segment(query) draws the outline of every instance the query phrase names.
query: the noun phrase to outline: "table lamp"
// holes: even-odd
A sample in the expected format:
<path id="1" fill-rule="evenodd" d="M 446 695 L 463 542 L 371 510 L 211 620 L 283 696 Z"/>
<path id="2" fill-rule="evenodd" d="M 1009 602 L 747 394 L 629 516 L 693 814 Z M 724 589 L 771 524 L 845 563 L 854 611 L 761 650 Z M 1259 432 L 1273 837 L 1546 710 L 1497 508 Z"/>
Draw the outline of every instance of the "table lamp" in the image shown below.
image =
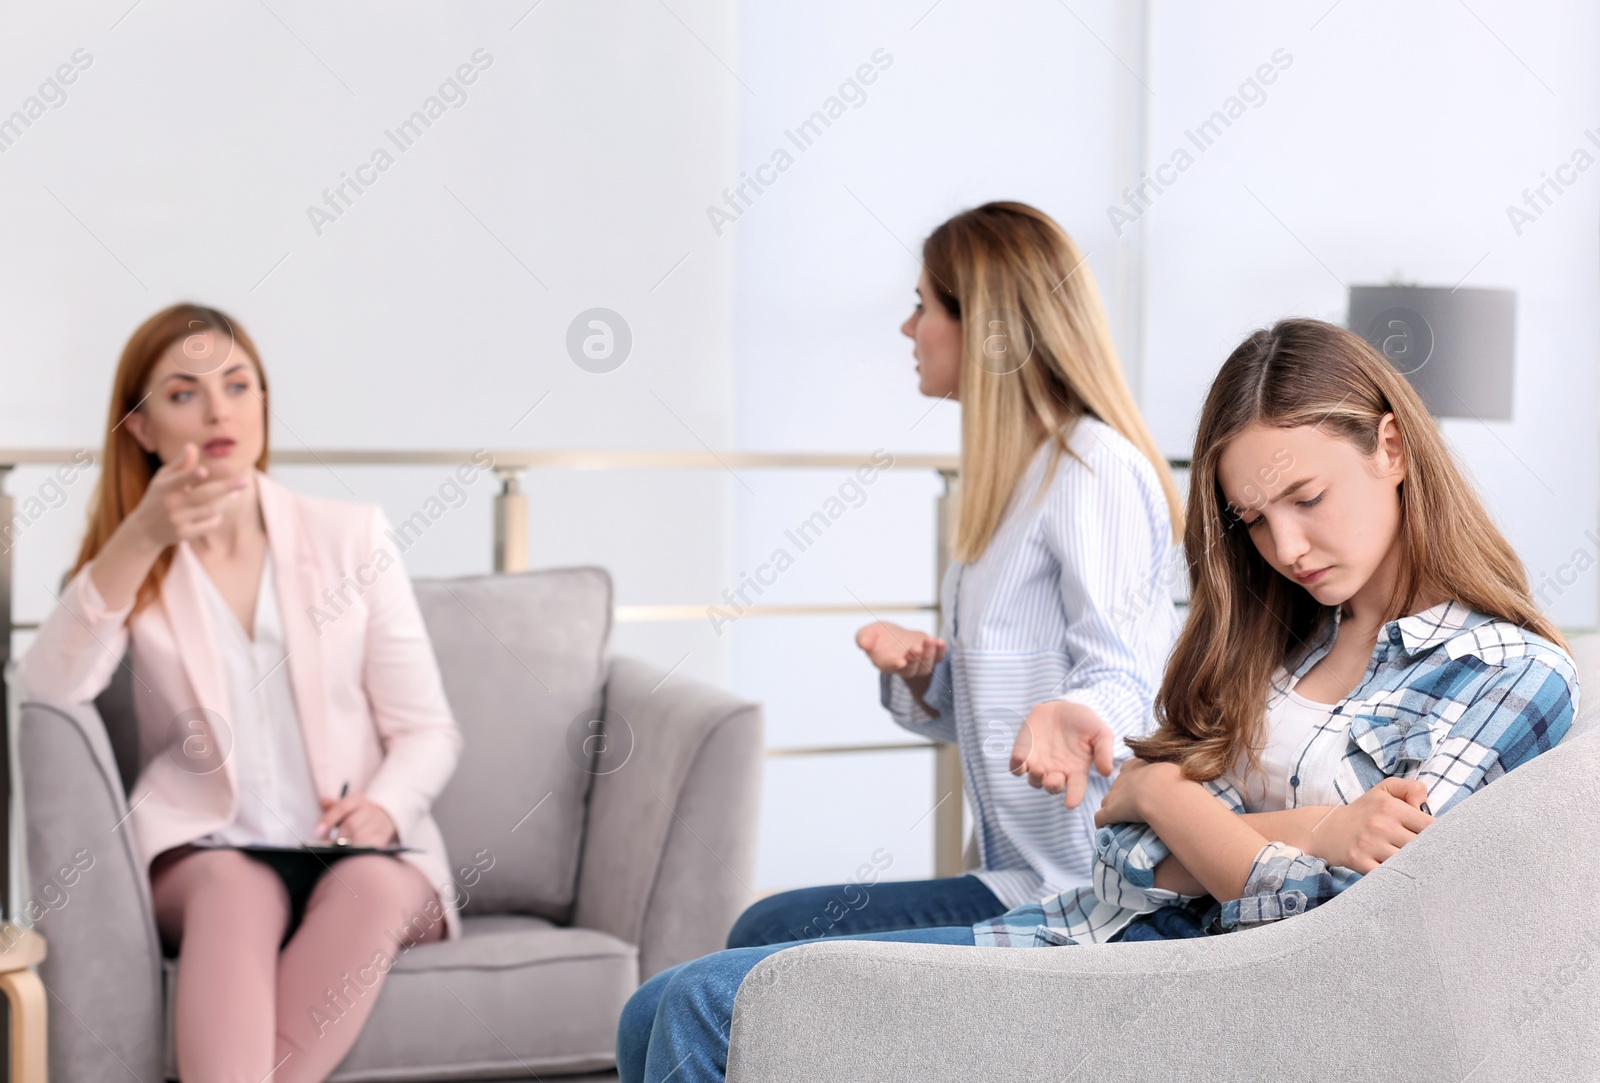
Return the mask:
<path id="1" fill-rule="evenodd" d="M 1384 285 L 1350 287 L 1347 326 L 1380 350 L 1411 383 L 1435 418 L 1511 419 L 1515 336 L 1515 290 Z"/>

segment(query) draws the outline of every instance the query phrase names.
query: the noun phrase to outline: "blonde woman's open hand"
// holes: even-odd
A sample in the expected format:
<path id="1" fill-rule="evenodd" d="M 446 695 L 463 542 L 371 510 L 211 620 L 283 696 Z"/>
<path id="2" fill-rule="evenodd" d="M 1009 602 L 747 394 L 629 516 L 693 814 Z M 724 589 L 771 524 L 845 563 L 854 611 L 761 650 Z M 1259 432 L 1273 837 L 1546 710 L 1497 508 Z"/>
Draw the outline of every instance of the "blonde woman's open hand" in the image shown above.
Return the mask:
<path id="1" fill-rule="evenodd" d="M 1034 706 L 1019 729 L 1010 755 L 1010 770 L 1013 775 L 1026 775 L 1030 786 L 1055 794 L 1065 792 L 1064 805 L 1075 809 L 1085 796 L 1091 766 L 1108 778 L 1114 770 L 1113 754 L 1116 738 L 1108 724 L 1091 709 L 1079 703 L 1056 700 Z"/>
<path id="2" fill-rule="evenodd" d="M 214 530 L 222 521 L 223 507 L 249 484 L 249 478 L 210 479 L 208 468 L 199 463 L 199 449 L 190 441 L 179 458 L 164 464 L 154 474 L 142 499 L 126 520 L 158 550 Z"/>
<path id="3" fill-rule="evenodd" d="M 919 631 L 909 629 L 887 622 L 878 621 L 865 626 L 857 632 L 856 643 L 880 671 L 897 675 L 907 679 L 928 677 L 945 657 L 946 645 L 944 640 Z"/>
<path id="4" fill-rule="evenodd" d="M 1435 817 L 1420 810 L 1428 794 L 1427 786 L 1418 779 L 1386 778 L 1347 805 L 1335 806 L 1311 831 L 1309 852 L 1335 866 L 1347 867 L 1365 875 L 1397 852 L 1434 821 Z"/>

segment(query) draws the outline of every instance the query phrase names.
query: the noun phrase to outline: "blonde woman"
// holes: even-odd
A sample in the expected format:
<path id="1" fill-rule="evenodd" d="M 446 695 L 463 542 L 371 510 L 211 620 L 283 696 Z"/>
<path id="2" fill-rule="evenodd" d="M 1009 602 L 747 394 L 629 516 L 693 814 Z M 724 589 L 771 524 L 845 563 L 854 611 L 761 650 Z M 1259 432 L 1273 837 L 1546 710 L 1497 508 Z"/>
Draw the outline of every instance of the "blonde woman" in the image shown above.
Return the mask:
<path id="1" fill-rule="evenodd" d="M 26 696 L 63 705 L 91 702 L 124 664 L 131 670 L 140 734 L 140 771 L 129 801 L 131 829 L 149 865 L 156 924 L 167 951 L 177 953 L 176 1030 L 178 1067 L 183 1080 L 304 1083 L 325 1080 L 355 1042 L 395 956 L 412 943 L 459 935 L 447 857 L 429 807 L 453 772 L 461 741 L 409 581 L 385 537 L 387 523 L 378 507 L 299 496 L 267 476 L 267 381 L 257 350 L 242 328 L 218 310 L 182 303 L 152 316 L 130 337 L 116 372 L 98 491 L 73 576 L 19 667 Z M 336 838 L 375 848 L 402 842 L 411 852 L 361 854 L 271 866 L 238 848 L 256 843 L 291 847 Z M 332 623 L 312 615 L 325 590 L 362 583 Z"/>
<path id="2" fill-rule="evenodd" d="M 881 622 L 862 627 L 856 640 L 882 675 L 882 700 L 897 723 L 915 733 L 958 745 L 974 823 L 980 866 L 969 875 L 928 881 L 847 884 L 782 893 L 757 902 L 735 923 L 728 947 L 974 922 L 1090 881 L 1093 856 L 1093 822 L 1116 761 L 1130 755 L 1120 740 L 1146 732 L 1157 682 L 1178 627 L 1167 588 L 1180 514 L 1175 484 L 1141 418 L 1121 372 L 1093 277 L 1072 239 L 1048 215 L 1020 203 L 991 203 L 951 218 L 926 238 L 916 309 L 900 330 L 913 341 L 922 394 L 962 405 L 961 492 L 943 593 L 944 637 Z"/>
<path id="3" fill-rule="evenodd" d="M 1202 936 L 1285 919 L 1331 901 L 1471 794 L 1557 744 L 1568 731 L 1579 701 L 1575 668 L 1560 637 L 1531 599 L 1522 566 L 1453 462 L 1416 392 L 1374 349 L 1348 331 L 1314 320 L 1289 320 L 1251 336 L 1227 359 L 1206 400 L 1194 450 L 1185 544 L 1191 575 L 1191 611 L 1160 687 L 1155 734 L 1128 742 L 1140 756 L 1125 763 L 1101 805 L 1094 883 L 974 925 L 881 933 L 860 938 L 1009 948 Z M 618 1063 L 623 1081 L 698 1083 L 723 1079 L 734 1000 L 746 973 L 784 945 L 721 952 L 659 974 L 644 985 L 623 1012 Z"/>

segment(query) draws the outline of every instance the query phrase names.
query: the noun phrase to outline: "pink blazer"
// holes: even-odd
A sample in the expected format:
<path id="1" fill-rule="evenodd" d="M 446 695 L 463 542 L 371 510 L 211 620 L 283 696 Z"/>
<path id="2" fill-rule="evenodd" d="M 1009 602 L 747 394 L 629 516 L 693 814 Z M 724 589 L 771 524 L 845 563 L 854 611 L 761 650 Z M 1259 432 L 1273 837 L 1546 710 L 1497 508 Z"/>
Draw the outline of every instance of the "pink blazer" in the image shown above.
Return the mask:
<path id="1" fill-rule="evenodd" d="M 389 522 L 377 506 L 299 495 L 258 470 L 256 477 L 283 623 L 289 672 L 311 774 L 319 795 L 336 798 L 344 781 L 385 809 L 396 825 L 400 841 L 416 851 L 403 856 L 433 882 L 443 905 L 447 937 L 459 936 L 457 901 L 443 839 L 429 808 L 454 771 L 462 741 L 444 694 L 436 660 L 407 574 L 388 536 Z M 238 802 L 237 767 L 230 754 L 218 768 L 184 755 L 184 748 L 224 748 L 231 739 L 209 720 L 229 715 L 226 683 L 202 592 L 204 570 L 187 542 L 180 542 L 157 601 L 128 621 L 131 605 L 109 612 L 85 568 L 73 578 L 18 667 L 24 697 L 65 706 L 89 702 L 107 687 L 131 640 L 134 697 L 140 732 L 140 773 L 130 800 L 132 826 L 146 864 L 162 851 L 211 833 L 232 822 Z"/>

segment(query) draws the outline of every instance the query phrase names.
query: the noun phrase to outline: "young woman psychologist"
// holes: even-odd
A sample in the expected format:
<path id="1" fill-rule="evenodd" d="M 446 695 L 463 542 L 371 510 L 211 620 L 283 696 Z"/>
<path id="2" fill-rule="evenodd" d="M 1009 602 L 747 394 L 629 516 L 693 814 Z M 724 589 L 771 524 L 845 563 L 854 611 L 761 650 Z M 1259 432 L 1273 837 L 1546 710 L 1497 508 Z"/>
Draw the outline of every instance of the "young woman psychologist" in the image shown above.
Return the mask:
<path id="1" fill-rule="evenodd" d="M 820 936 L 969 924 L 1089 881 L 1094 851 L 1092 818 L 1106 792 L 1120 740 L 1147 732 L 1155 688 L 1178 627 L 1167 584 L 1180 510 L 1176 488 L 1123 379 L 1093 278 L 1070 237 L 1048 215 L 1019 203 L 991 203 L 951 218 L 926 238 L 916 310 L 900 330 L 913 341 L 923 395 L 960 401 L 962 490 L 953 538 L 954 557 L 942 585 L 945 638 L 881 622 L 862 628 L 856 640 L 882 674 L 882 700 L 900 726 L 959 747 L 981 864 L 973 875 L 926 881 L 802 889 L 759 900 L 734 924 L 728 947 L 765 945 Z"/>
<path id="2" fill-rule="evenodd" d="M 1575 668 L 1559 634 L 1532 601 L 1521 564 L 1454 463 L 1415 391 L 1379 354 L 1351 332 L 1315 320 L 1289 320 L 1251 336 L 1229 356 L 1205 401 L 1194 450 L 1185 542 L 1191 575 L 1191 610 L 1160 686 L 1154 734 L 1129 742 L 1139 757 L 1124 765 L 1097 813 L 1095 883 L 970 926 L 879 933 L 861 938 L 1010 948 L 1198 936 L 1289 918 L 1334 898 L 1476 791 L 1557 744 L 1568 731 L 1579 700 Z M 724 1078 L 734 999 L 745 974 L 784 945 L 724 951 L 658 974 L 636 992 L 620 1022 L 618 1058 L 623 1081 L 697 1083 Z"/>
<path id="3" fill-rule="evenodd" d="M 130 665 L 139 726 L 141 771 L 130 798 L 130 824 L 150 871 L 157 927 L 168 949 L 178 951 L 176 1038 L 180 1077 L 210 1083 L 311 1083 L 327 1078 L 354 1043 L 395 955 L 412 943 L 459 935 L 446 853 L 429 807 L 454 770 L 461 743 L 408 578 L 384 539 L 387 522 L 376 507 L 296 495 L 263 473 L 267 463 L 267 380 L 255 347 L 243 330 L 218 311 L 184 303 L 152 316 L 128 341 L 116 373 L 99 485 L 73 576 L 19 667 L 27 696 L 64 705 L 89 702 L 107 686 L 119 665 Z M 361 845 L 405 844 L 410 853 L 349 855 L 327 867 L 312 884 L 275 870 L 234 847 L 259 843 L 289 846 L 334 836 Z M 327 591 L 344 589 L 348 604 L 330 624 L 311 613 Z"/>

